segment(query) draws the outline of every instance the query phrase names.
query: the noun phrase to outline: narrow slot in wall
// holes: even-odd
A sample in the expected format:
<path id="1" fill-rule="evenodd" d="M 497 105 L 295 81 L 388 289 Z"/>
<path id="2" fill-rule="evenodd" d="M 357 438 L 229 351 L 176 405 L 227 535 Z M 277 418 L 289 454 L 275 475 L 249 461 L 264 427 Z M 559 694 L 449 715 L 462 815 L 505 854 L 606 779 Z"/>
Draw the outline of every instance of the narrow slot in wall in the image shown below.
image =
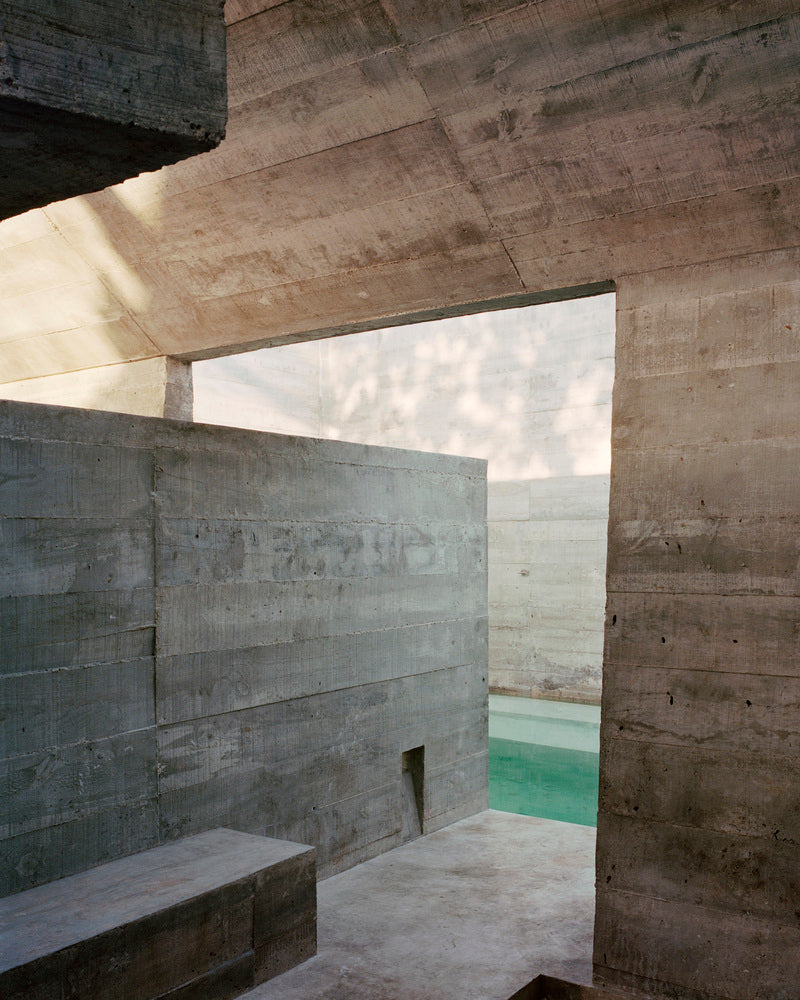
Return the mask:
<path id="1" fill-rule="evenodd" d="M 402 753 L 401 760 L 402 804 L 402 839 L 404 843 L 421 835 L 424 831 L 424 746 L 420 746 Z"/>

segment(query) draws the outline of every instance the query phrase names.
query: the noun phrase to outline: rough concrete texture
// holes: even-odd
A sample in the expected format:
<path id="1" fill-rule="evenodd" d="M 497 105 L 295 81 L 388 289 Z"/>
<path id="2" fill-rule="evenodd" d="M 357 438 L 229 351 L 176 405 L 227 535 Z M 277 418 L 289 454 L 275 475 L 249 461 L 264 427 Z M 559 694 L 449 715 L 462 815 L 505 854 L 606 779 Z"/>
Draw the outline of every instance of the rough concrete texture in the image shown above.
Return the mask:
<path id="1" fill-rule="evenodd" d="M 224 135 L 227 116 L 225 31 L 222 0 L 182 0 L 178 3 L 140 3 L 123 5 L 105 0 L 1 0 L 0 5 L 0 129 L 6 138 L 0 168 L 0 218 L 7 218 L 62 199 L 90 192 L 215 147 Z"/>
<path id="2" fill-rule="evenodd" d="M 228 141 L 207 156 L 0 225 L 2 290 L 0 376 L 7 381 L 153 355 L 205 358 L 276 339 L 287 341 L 498 305 L 614 280 L 620 299 L 611 494 L 612 528 L 607 676 L 619 678 L 612 691 L 643 691 L 630 719 L 614 719 L 615 700 L 605 703 L 596 975 L 666 996 L 795 1000 L 799 978 L 796 912 L 797 747 L 791 725 L 797 657 L 797 332 L 800 225 L 797 58 L 800 11 L 797 0 L 726 4 L 685 0 L 602 0 L 588 7 L 566 0 L 335 4 L 313 9 L 301 0 L 266 7 L 260 0 L 236 0 L 230 16 L 232 118 Z"/>
<path id="3" fill-rule="evenodd" d="M 205 1000 L 223 1000 L 283 972 L 313 955 L 316 949 L 316 878 L 313 848 L 219 829 L 146 851 L 0 900 L 0 990 L 5 1000 L 59 1000 L 67 995 L 74 1000 L 155 1000 L 162 997 L 204 996 Z"/>
<path id="4" fill-rule="evenodd" d="M 7 402 L 0 404 L 2 579 L 2 820 L 0 850 L 4 893 L 22 889 L 168 840 L 222 825 L 317 846 L 321 873 L 339 870 L 402 842 L 402 753 L 424 746 L 423 830 L 432 830 L 487 806 L 487 736 L 485 466 L 481 461 L 269 435 L 112 414 Z"/>
<path id="5" fill-rule="evenodd" d="M 9 317 L 0 375 L 7 380 L 63 370 L 60 362 L 77 354 L 89 366 L 110 339 L 119 345 L 118 360 L 164 355 L 196 360 L 262 344 L 393 324 L 398 317 L 431 318 L 530 295 L 553 296 L 655 267 L 684 264 L 770 247 L 796 245 L 799 168 L 796 58 L 800 15 L 797 0 L 759 0 L 731 5 L 702 0 L 604 0 L 588 5 L 569 0 L 343 0 L 332 4 L 230 0 L 226 6 L 230 116 L 227 138 L 218 149 L 97 194 L 59 204 L 0 229 L 0 315 Z M 59 289 L 47 309 L 20 300 L 21 282 L 40 294 Z M 135 280 L 108 282 L 110 254 L 115 268 Z M 50 266 L 32 269 L 30 259 L 48 260 Z"/>
<path id="6" fill-rule="evenodd" d="M 600 702 L 614 343 L 614 296 L 607 295 L 292 345 L 193 364 L 196 420 L 366 443 L 470 455 L 488 460 L 489 644 L 490 687 L 502 692 Z"/>
<path id="7" fill-rule="evenodd" d="M 318 953 L 315 958 L 247 994 L 248 1000 L 426 1000 L 507 1000 L 542 972 L 580 985 L 591 982 L 594 829 L 487 810 L 320 883 L 318 887 Z"/>
<path id="8" fill-rule="evenodd" d="M 795 997 L 800 979 L 800 851 L 798 846 L 800 734 L 797 664 L 800 593 L 796 552 L 799 499 L 796 459 L 800 429 L 797 406 L 799 285 L 797 251 L 754 255 L 686 269 L 658 271 L 619 284 L 608 563 L 608 599 L 602 727 L 595 962 L 598 979 L 620 986 L 690 998 L 713 996 L 747 1000 Z"/>

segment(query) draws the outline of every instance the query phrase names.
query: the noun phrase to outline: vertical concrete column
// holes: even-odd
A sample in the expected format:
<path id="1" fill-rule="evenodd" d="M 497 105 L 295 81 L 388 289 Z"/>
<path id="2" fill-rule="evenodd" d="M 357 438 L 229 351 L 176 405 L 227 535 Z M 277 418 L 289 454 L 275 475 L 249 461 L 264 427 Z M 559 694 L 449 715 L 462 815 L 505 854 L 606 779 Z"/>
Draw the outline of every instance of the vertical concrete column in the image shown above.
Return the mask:
<path id="1" fill-rule="evenodd" d="M 800 978 L 800 851 L 798 845 L 800 822 L 800 677 L 797 670 L 797 623 L 800 619 L 797 541 L 800 524 L 800 369 L 798 253 L 795 249 L 652 273 L 619 282 L 608 559 L 595 947 L 595 980 L 659 995 L 740 999 L 794 995 Z"/>
<path id="2" fill-rule="evenodd" d="M 185 362 L 172 358 L 157 359 L 163 363 L 163 416 L 168 419 L 191 421 L 193 416 L 193 389 L 192 366 L 191 362 Z"/>
<path id="3" fill-rule="evenodd" d="M 50 404 L 190 421 L 193 414 L 193 384 L 191 363 L 167 357 L 159 357 L 0 384 L 0 398 L 12 400 Z"/>

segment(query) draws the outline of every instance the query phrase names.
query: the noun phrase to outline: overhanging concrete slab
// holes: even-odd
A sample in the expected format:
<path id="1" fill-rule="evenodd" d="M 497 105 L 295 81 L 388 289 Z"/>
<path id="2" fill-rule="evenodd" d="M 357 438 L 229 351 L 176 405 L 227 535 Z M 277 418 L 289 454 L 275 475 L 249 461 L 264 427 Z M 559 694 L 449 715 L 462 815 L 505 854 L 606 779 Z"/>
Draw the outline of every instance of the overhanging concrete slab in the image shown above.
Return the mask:
<path id="1" fill-rule="evenodd" d="M 148 2 L 124 5 L 104 0 L 4 0 L 0 7 L 0 218 L 6 218 L 60 199 L 90 192 L 214 147 L 224 135 L 227 113 L 225 24 L 220 0 L 181 0 L 169 3 Z"/>

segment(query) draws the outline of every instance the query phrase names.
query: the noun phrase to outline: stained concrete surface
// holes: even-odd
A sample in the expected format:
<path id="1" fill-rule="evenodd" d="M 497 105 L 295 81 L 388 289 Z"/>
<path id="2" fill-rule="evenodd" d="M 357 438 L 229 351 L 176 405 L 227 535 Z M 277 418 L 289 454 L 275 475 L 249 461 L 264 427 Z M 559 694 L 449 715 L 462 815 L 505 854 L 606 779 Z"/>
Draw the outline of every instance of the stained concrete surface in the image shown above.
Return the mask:
<path id="1" fill-rule="evenodd" d="M 50 1000 L 67 995 L 75 1000 L 154 1000 L 158 997 L 229 997 L 232 983 L 241 992 L 305 960 L 316 949 L 316 877 L 314 848 L 220 828 L 162 846 L 0 900 L 0 995 L 6 1000 Z"/>
<path id="2" fill-rule="evenodd" d="M 0 972 L 150 916 L 276 868 L 292 870 L 297 859 L 312 855 L 313 848 L 227 829 L 217 829 L 167 844 L 0 900 Z"/>
<path id="3" fill-rule="evenodd" d="M 319 873 L 331 875 L 403 843 L 403 753 L 425 746 L 421 822 L 431 832 L 488 806 L 485 467 L 481 461 L 16 402 L 0 402 L 0 788 L 7 789 L 0 814 L 0 895 L 17 892 L 165 842 L 220 826 L 316 846 Z"/>
<path id="4" fill-rule="evenodd" d="M 218 146 L 224 135 L 227 116 L 226 63 L 226 32 L 221 1 L 199 0 L 167 4 L 147 0 L 134 4 L 87 0 L 0 0 L 2 47 L 0 54 L 0 124 L 3 136 L 3 156 L 0 165 L 0 218 L 5 219 L 62 199 L 83 195 Z"/>
<path id="5" fill-rule="evenodd" d="M 250 1000 L 446 1000 L 505 1000 L 540 973 L 584 984 L 591 983 L 595 830 L 587 827 L 487 810 L 323 881 L 318 884 L 318 955 L 245 995 Z"/>

